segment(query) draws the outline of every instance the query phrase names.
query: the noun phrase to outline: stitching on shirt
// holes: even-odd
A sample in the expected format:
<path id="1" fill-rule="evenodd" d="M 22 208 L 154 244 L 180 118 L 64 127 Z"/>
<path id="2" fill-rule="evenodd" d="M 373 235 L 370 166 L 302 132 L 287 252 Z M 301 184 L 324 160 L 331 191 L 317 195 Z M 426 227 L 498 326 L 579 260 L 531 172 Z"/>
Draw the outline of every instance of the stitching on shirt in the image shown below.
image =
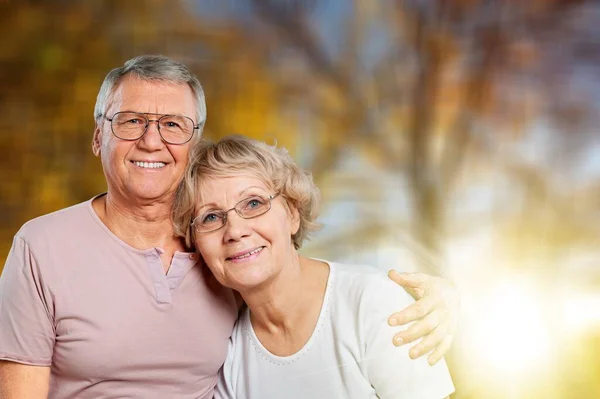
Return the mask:
<path id="1" fill-rule="evenodd" d="M 51 360 L 32 360 L 32 358 L 24 357 L 7 353 L 0 352 L 0 360 L 12 361 L 20 363 L 22 362 L 30 365 L 41 366 L 51 366 Z"/>

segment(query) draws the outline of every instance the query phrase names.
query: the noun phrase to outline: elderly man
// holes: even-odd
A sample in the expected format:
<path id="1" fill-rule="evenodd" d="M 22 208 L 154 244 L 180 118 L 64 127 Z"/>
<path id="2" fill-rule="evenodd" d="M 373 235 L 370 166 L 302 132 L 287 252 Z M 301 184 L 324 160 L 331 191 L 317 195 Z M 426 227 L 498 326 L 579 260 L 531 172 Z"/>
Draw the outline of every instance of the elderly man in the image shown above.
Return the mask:
<path id="1" fill-rule="evenodd" d="M 171 218 L 174 196 L 188 162 L 188 151 L 200 137 L 206 116 L 204 95 L 199 81 L 185 66 L 163 56 L 140 56 L 109 72 L 100 89 L 94 115 L 96 124 L 92 144 L 94 154 L 100 157 L 108 187 L 107 192 L 75 206 L 29 221 L 16 234 L 0 282 L 0 399 L 20 398 L 211 398 L 219 369 L 224 361 L 238 307 L 232 292 L 220 286 L 174 233 Z M 426 294 L 417 303 L 392 317 L 399 325 L 411 320 L 421 319 L 401 335 L 405 343 L 426 335 L 412 355 L 417 356 L 437 347 L 430 359 L 433 363 L 448 349 L 455 316 L 446 299 L 455 297 L 454 288 L 439 278 L 417 275 L 394 278 L 409 288 Z"/>

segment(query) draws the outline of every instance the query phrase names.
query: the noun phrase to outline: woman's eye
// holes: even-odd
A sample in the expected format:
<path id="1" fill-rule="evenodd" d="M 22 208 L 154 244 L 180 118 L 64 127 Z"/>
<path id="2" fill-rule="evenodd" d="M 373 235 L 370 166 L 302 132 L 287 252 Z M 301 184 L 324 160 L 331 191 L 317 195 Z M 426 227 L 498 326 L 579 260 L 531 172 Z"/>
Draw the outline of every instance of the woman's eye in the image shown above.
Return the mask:
<path id="1" fill-rule="evenodd" d="M 260 207 L 263 203 L 263 201 L 261 199 L 257 198 L 251 198 L 247 203 L 247 207 L 250 208 L 255 208 Z"/>
<path id="2" fill-rule="evenodd" d="M 213 223 L 217 221 L 218 220 L 218 216 L 217 215 L 213 213 L 214 214 L 208 214 L 203 217 L 202 222 L 202 223 L 206 224 L 209 223 Z"/>

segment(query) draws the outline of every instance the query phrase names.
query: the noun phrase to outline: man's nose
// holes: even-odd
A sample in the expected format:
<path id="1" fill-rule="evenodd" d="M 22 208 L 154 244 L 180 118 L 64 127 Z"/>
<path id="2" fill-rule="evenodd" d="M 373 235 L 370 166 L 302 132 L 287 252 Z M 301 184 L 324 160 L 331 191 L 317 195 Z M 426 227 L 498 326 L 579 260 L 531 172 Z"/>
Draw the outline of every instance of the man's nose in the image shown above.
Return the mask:
<path id="1" fill-rule="evenodd" d="M 164 143 L 160 134 L 158 120 L 149 120 L 146 129 L 145 133 L 139 141 L 141 145 L 149 149 L 154 149 L 162 147 Z"/>

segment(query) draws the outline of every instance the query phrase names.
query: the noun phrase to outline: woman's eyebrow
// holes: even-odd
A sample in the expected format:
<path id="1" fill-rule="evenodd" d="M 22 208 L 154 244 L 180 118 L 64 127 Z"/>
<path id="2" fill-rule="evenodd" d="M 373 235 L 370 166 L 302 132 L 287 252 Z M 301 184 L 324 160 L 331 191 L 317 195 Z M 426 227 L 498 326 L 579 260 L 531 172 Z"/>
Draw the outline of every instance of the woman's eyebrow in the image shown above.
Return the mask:
<path id="1" fill-rule="evenodd" d="M 262 191 L 267 191 L 267 189 L 262 187 L 256 186 L 251 186 L 244 189 L 238 193 L 238 198 L 240 198 L 244 193 L 253 189 L 258 189 Z"/>
<path id="2" fill-rule="evenodd" d="M 253 189 L 258 189 L 264 192 L 264 191 L 268 191 L 266 188 L 258 186 L 251 186 L 241 190 L 238 194 L 238 198 L 236 199 L 243 199 L 243 195 L 248 191 L 252 190 Z M 197 209 L 200 210 L 207 207 L 212 207 L 220 209 L 219 205 L 214 202 L 204 204 L 200 205 Z"/>
<path id="3" fill-rule="evenodd" d="M 209 207 L 219 208 L 217 204 L 213 202 L 210 203 L 204 204 L 203 204 L 198 207 L 198 210 Z"/>

